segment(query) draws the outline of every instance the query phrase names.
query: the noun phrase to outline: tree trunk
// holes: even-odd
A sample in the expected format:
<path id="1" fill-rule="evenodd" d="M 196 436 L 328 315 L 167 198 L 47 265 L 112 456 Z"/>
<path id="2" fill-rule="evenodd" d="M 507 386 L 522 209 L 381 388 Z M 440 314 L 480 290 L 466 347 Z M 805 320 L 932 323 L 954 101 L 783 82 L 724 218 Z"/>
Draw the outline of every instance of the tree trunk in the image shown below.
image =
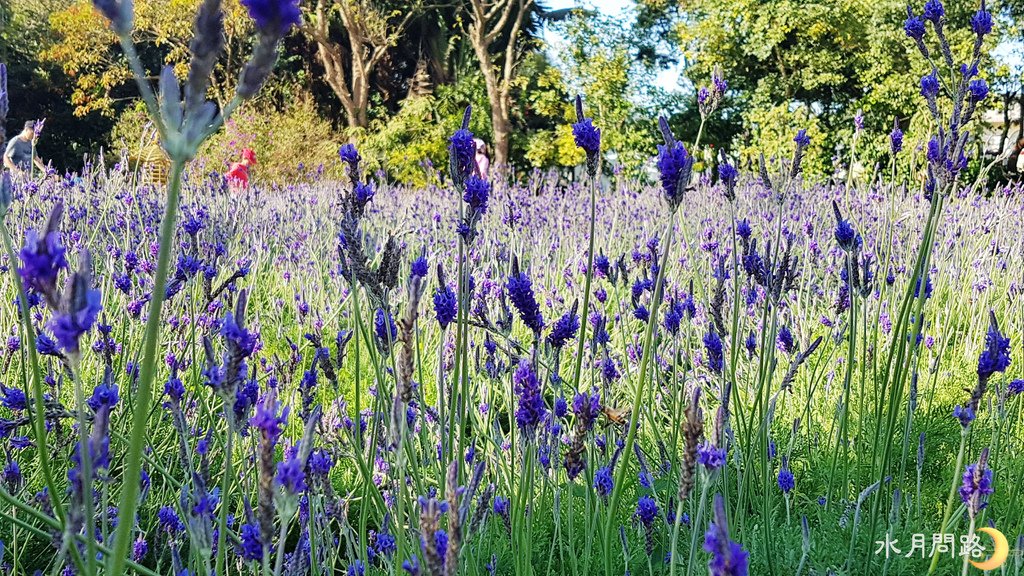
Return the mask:
<path id="1" fill-rule="evenodd" d="M 1018 93 L 1018 129 L 1017 142 L 1024 138 L 1024 80 L 1022 80 L 1021 87 Z"/>
<path id="2" fill-rule="evenodd" d="M 516 62 L 516 45 L 522 25 L 534 0 L 499 0 L 489 5 L 483 0 L 471 0 L 471 23 L 469 33 L 470 41 L 478 60 L 485 81 L 491 112 L 494 151 L 493 166 L 506 168 L 510 159 L 510 138 L 512 129 L 511 114 L 511 88 Z M 490 48 L 511 21 L 511 29 L 505 45 L 496 50 L 502 57 L 492 57 Z"/>
<path id="3" fill-rule="evenodd" d="M 1003 109 L 1002 117 L 1003 123 L 999 141 L 997 155 L 1005 152 L 1007 139 L 1008 139 L 1010 124 L 1010 116 L 1009 112 L 1014 93 L 1007 92 L 1003 98 Z"/>
<path id="4" fill-rule="evenodd" d="M 509 118 L 507 106 L 496 106 L 492 105 L 491 110 L 492 127 L 494 138 L 494 166 L 506 167 L 509 162 L 511 126 L 511 119 Z"/>
<path id="5" fill-rule="evenodd" d="M 346 122 L 349 128 L 366 128 L 368 124 L 368 114 L 370 83 L 372 72 L 378 58 L 379 47 L 372 48 L 374 54 L 368 58 L 365 54 L 364 36 L 356 26 L 360 20 L 356 18 L 351 18 L 343 9 L 342 18 L 349 40 L 348 50 L 330 38 L 330 29 L 324 0 L 320 0 L 316 5 L 314 22 L 306 28 L 306 33 L 317 43 L 317 54 L 325 70 L 324 79 L 341 102 L 346 116 Z M 346 52 L 347 54 L 350 73 L 346 73 Z"/>

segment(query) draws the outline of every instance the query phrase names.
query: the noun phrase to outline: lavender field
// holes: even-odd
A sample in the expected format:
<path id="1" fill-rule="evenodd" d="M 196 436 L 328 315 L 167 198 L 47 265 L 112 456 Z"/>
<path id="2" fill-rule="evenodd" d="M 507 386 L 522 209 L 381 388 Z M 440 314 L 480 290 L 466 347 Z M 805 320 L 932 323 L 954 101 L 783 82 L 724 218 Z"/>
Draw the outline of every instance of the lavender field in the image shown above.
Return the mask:
<path id="1" fill-rule="evenodd" d="M 1018 182 L 992 184 L 987 164 L 968 169 L 967 130 L 989 87 L 978 76 L 981 43 L 992 23 L 984 4 L 969 20 L 975 44 L 961 69 L 942 32 L 942 6 L 931 0 L 919 16 L 912 7 L 903 31 L 933 68 L 919 83 L 926 137 L 914 141 L 894 127 L 886 160 L 864 174 L 814 178 L 801 169 L 811 138 L 801 129 L 785 151 L 744 167 L 723 155 L 714 163 L 695 161 L 702 131 L 728 87 L 718 74 L 700 93 L 701 129 L 678 141 L 664 118 L 656 123 L 664 143 L 651 150 L 651 177 L 603 170 L 601 118 L 577 97 L 573 139 L 586 158 L 574 180 L 549 171 L 480 173 L 468 109 L 445 143 L 451 160 L 422 186 L 398 184 L 368 167 L 357 146 L 345 143 L 333 162 L 292 185 L 257 182 L 240 192 L 195 158 L 200 145 L 267 81 L 284 35 L 300 17 L 292 2 L 248 2 L 258 39 L 231 103 L 221 109 L 201 99 L 212 65 L 202 32 L 220 3 L 200 7 L 192 71 L 182 87 L 169 67 L 154 87 L 141 77 L 138 85 L 171 163 L 167 185 L 143 184 L 126 150 L 116 163 L 95 159 L 78 173 L 4 176 L 0 188 L 0 326 L 6 343 L 0 355 L 0 574 L 287 575 L 623 574 L 824 575 L 1019 574 L 1024 566 L 1022 362 L 1024 315 L 1024 187 Z M 96 2 L 131 59 L 131 3 Z"/>

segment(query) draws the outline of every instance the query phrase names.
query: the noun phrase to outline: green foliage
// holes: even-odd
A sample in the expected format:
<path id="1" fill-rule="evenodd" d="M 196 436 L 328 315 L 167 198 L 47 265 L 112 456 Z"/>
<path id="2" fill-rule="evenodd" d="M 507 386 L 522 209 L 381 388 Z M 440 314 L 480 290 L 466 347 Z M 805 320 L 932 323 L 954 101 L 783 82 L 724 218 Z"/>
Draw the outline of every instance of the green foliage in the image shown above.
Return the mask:
<path id="1" fill-rule="evenodd" d="M 557 70 L 541 70 L 537 83 L 541 93 L 534 97 L 533 103 L 540 114 L 552 120 L 554 127 L 539 131 L 531 138 L 526 158 L 536 167 L 568 166 L 582 163 L 583 153 L 575 149 L 569 125 L 576 120 L 571 98 L 575 94 L 583 95 L 587 115 L 595 118 L 602 131 L 602 148 L 608 161 L 623 166 L 629 173 L 636 174 L 653 153 L 655 141 L 653 115 L 642 103 L 653 81 L 652 70 L 638 62 L 633 55 L 633 46 L 637 41 L 633 28 L 618 20 L 594 14 L 575 12 L 562 27 L 567 39 L 566 47 L 555 47 L 561 56 Z M 552 97 L 556 94 L 565 94 L 562 98 Z"/>
<path id="2" fill-rule="evenodd" d="M 117 112 L 117 103 L 127 95 L 134 97 L 131 71 L 118 46 L 117 38 L 107 27 L 103 18 L 93 7 L 89 0 L 74 0 L 61 9 L 50 12 L 48 19 L 54 41 L 40 55 L 45 61 L 59 66 L 75 82 L 71 98 L 77 116 L 96 112 L 110 116 Z M 198 0 L 143 0 L 134 2 L 135 24 L 133 35 L 141 54 L 154 75 L 162 65 L 173 65 L 179 78 L 186 76 L 189 57 L 189 42 L 192 36 L 193 20 Z M 231 98 L 235 79 L 248 53 L 247 48 L 252 27 L 250 20 L 237 0 L 225 0 L 224 5 L 224 24 L 227 50 L 214 72 L 210 89 L 211 97 L 224 104 Z"/>
<path id="3" fill-rule="evenodd" d="M 358 142 L 361 154 L 371 170 L 383 169 L 392 180 L 420 186 L 437 180 L 436 169 L 447 172 L 447 137 L 460 126 L 466 105 L 471 104 L 477 111 L 486 110 L 488 105 L 480 74 L 470 74 L 461 77 L 455 84 L 439 86 L 435 92 L 406 99 L 392 117 L 372 120 L 369 130 L 352 130 L 349 135 Z M 490 131 L 490 114 L 474 113 L 470 129 L 479 137 L 487 142 Z"/>
<path id="4" fill-rule="evenodd" d="M 525 158 L 532 167 L 546 169 L 556 167 L 570 167 L 580 165 L 585 159 L 585 153 L 575 145 L 570 123 L 575 122 L 574 108 L 562 71 L 540 55 L 525 61 L 520 71 L 520 82 L 527 112 L 532 118 L 536 129 L 524 137 L 520 136 L 519 141 L 524 140 Z"/>
<path id="5" fill-rule="evenodd" d="M 792 107 L 783 105 L 766 108 L 756 108 L 751 110 L 747 118 L 751 132 L 749 141 L 740 144 L 737 148 L 738 155 L 745 164 L 756 166 L 762 153 L 767 161 L 778 160 L 788 160 L 792 157 L 794 146 L 794 137 L 800 129 L 806 129 L 811 142 L 805 150 L 801 166 L 805 173 L 815 176 L 822 176 L 831 173 L 829 150 L 825 145 L 826 136 L 822 129 L 820 120 L 812 115 L 805 106 Z"/>
<path id="6" fill-rule="evenodd" d="M 225 129 L 211 138 L 201 152 L 199 159 L 212 169 L 221 170 L 239 159 L 242 148 L 252 148 L 256 154 L 259 163 L 251 171 L 255 180 L 282 182 L 305 181 L 316 176 L 321 165 L 329 176 L 340 176 L 337 151 L 341 144 L 329 121 L 320 116 L 311 99 L 306 97 L 297 100 L 287 109 L 282 110 L 263 101 L 239 109 L 225 125 Z"/>
<path id="7" fill-rule="evenodd" d="M 810 111 L 821 132 L 817 141 L 826 155 L 838 148 L 841 158 L 847 158 L 853 130 L 853 116 L 858 109 L 863 110 L 867 131 L 876 135 L 858 142 L 858 157 L 876 159 L 889 148 L 881 134 L 887 134 L 898 117 L 905 128 L 919 106 L 918 79 L 930 69 L 901 28 L 906 15 L 906 3 L 900 0 L 866 3 L 855 0 L 825 0 L 811 4 L 789 0 L 767 3 L 754 0 L 689 0 L 674 9 L 659 0 L 641 0 L 641 19 L 653 33 L 669 23 L 674 31 L 670 39 L 680 50 L 687 65 L 685 74 L 694 85 L 706 82 L 713 68 L 719 66 L 729 84 L 735 113 L 729 119 L 749 136 L 734 143 L 744 155 L 763 145 L 767 156 L 774 154 L 779 130 L 764 131 L 764 120 L 779 120 L 787 109 Z M 945 28 L 958 61 L 967 57 L 972 39 L 967 20 L 977 8 L 977 1 L 946 2 L 948 23 Z M 1005 31 L 999 29 L 986 40 L 985 51 L 995 45 Z M 812 161 L 818 171 L 825 167 L 824 159 Z M 990 64 L 983 60 L 983 70 Z"/>
<path id="8" fill-rule="evenodd" d="M 69 5 L 70 0 L 0 0 L 0 62 L 7 64 L 10 107 L 6 132 L 8 137 L 20 131 L 25 120 L 47 118 L 47 129 L 38 143 L 37 151 L 44 160 L 52 163 L 58 170 L 80 165 L 84 154 L 95 153 L 112 123 L 108 118 L 83 119 L 76 116 L 69 97 L 72 91 L 72 80 L 56 65 L 41 58 L 41 54 L 53 44 L 54 38 L 48 22 L 48 15 Z M 5 139 L 0 133 L 0 141 Z"/>

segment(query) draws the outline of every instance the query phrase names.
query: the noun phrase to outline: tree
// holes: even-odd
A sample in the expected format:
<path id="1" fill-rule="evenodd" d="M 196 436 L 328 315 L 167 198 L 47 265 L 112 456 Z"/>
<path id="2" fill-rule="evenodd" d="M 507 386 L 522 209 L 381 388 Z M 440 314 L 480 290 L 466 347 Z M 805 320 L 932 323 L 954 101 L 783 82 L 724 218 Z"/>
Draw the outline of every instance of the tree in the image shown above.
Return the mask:
<path id="1" fill-rule="evenodd" d="M 491 118 L 494 142 L 494 162 L 498 167 L 509 164 L 510 140 L 512 129 L 512 109 L 511 94 L 516 66 L 521 61 L 525 48 L 522 36 L 529 17 L 535 6 L 535 0 L 470 0 L 470 23 L 467 36 L 477 57 L 484 80 L 491 110 Z"/>
<path id="2" fill-rule="evenodd" d="M 67 6 L 50 14 L 49 23 L 58 40 L 42 52 L 43 59 L 60 66 L 65 74 L 74 79 L 74 89 L 71 98 L 76 114 L 83 116 L 95 111 L 111 117 L 115 113 L 119 102 L 133 100 L 137 97 L 128 64 L 118 46 L 118 40 L 89 0 L 75 0 Z M 189 42 L 192 36 L 193 17 L 199 0 L 136 0 L 134 7 L 136 24 L 132 36 L 151 74 L 164 65 L 173 65 L 180 78 L 186 76 L 189 59 Z M 225 52 L 215 69 L 210 84 L 210 96 L 222 105 L 231 99 L 236 79 L 247 55 L 252 26 L 251 21 L 237 0 L 224 0 Z"/>
<path id="3" fill-rule="evenodd" d="M 659 93 L 653 85 L 652 70 L 638 50 L 639 41 L 633 27 L 618 19 L 576 10 L 559 27 L 566 41 L 548 48 L 558 56 L 553 65 L 537 53 L 525 60 L 517 84 L 523 85 L 522 93 L 531 111 L 547 121 L 542 124 L 533 121 L 535 131 L 529 132 L 526 158 L 534 167 L 577 166 L 584 160 L 584 153 L 575 144 L 571 128 L 576 119 L 574 97 L 577 93 L 584 98 L 586 109 L 601 129 L 602 151 L 609 160 L 634 174 L 652 156 L 656 143 L 655 115 L 648 103 Z"/>
<path id="4" fill-rule="evenodd" d="M 729 85 L 731 98 L 737 109 L 731 119 L 754 139 L 743 146 L 758 146 L 765 118 L 779 119 L 780 107 L 806 111 L 821 122 L 822 137 L 829 139 L 822 151 L 826 154 L 848 141 L 853 130 L 853 115 L 862 108 L 869 131 L 879 134 L 888 133 L 895 117 L 906 123 L 920 107 L 918 79 L 927 72 L 927 65 L 902 30 L 907 8 L 905 0 L 862 1 L 858 0 L 820 0 L 809 3 L 792 0 L 685 0 L 676 4 L 657 0 L 640 0 L 644 23 L 672 22 L 672 37 L 683 56 L 686 75 L 695 85 L 706 81 L 713 67 L 720 66 Z M 979 2 L 947 2 L 947 35 L 961 59 L 969 52 L 972 39 L 968 23 Z M 987 37 L 985 50 L 998 43 L 999 34 Z M 918 13 L 923 2 L 913 2 Z M 788 114 L 796 120 L 801 114 Z"/>
<path id="5" fill-rule="evenodd" d="M 324 67 L 324 79 L 341 102 L 345 111 L 347 123 L 350 128 L 366 128 L 370 122 L 368 115 L 373 74 L 391 48 L 395 47 L 418 9 L 416 4 L 390 8 L 369 0 L 317 0 L 307 15 L 307 22 L 302 30 L 317 44 L 317 55 Z M 342 40 L 335 40 L 331 28 L 335 18 L 340 21 Z"/>
<path id="6" fill-rule="evenodd" d="M 10 103 L 7 135 L 18 133 L 25 120 L 47 118 L 47 129 L 38 144 L 38 152 L 46 161 L 51 161 L 58 170 L 80 166 L 85 153 L 96 153 L 111 125 L 110 118 L 87 119 L 75 116 L 70 98 L 74 88 L 73 80 L 64 74 L 61 67 L 39 56 L 56 41 L 47 16 L 70 6 L 72 0 L 36 0 L 29 2 L 18 0 L 0 0 L 0 62 L 5 62 L 8 68 L 8 83 Z"/>

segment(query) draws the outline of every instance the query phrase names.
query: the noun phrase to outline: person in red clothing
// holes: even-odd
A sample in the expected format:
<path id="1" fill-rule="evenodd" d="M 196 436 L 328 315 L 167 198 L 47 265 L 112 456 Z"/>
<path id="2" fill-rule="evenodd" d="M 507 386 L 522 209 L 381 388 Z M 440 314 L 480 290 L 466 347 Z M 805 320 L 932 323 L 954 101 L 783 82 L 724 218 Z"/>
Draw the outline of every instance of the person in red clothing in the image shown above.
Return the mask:
<path id="1" fill-rule="evenodd" d="M 240 162 L 232 163 L 225 175 L 229 188 L 232 193 L 237 193 L 247 189 L 249 182 L 249 168 L 256 164 L 256 158 L 253 150 L 247 148 L 242 151 L 242 158 Z"/>

